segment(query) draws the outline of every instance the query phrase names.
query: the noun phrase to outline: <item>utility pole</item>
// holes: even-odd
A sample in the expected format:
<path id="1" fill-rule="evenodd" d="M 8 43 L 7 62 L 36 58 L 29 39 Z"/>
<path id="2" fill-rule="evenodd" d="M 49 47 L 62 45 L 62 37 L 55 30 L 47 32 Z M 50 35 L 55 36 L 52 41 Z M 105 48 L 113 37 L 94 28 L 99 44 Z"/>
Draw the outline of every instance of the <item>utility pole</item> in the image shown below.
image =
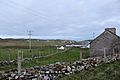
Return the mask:
<path id="1" fill-rule="evenodd" d="M 31 42 L 32 31 L 28 31 L 29 41 L 29 51 L 31 52 L 32 43 Z"/>
<path id="2" fill-rule="evenodd" d="M 95 39 L 95 32 L 93 32 L 93 39 Z"/>
<path id="3" fill-rule="evenodd" d="M 21 73 L 21 64 L 23 57 L 23 51 L 19 50 L 18 53 L 18 74 L 20 77 Z"/>

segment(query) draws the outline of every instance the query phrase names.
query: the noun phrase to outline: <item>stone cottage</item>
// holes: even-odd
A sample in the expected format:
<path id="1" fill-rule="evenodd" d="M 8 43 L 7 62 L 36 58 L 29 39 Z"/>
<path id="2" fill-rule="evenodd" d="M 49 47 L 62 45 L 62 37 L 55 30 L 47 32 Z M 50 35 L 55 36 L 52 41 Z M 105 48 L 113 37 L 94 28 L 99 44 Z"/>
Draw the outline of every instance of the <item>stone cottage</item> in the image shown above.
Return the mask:
<path id="1" fill-rule="evenodd" d="M 120 39 L 118 35 L 116 35 L 116 28 L 106 28 L 104 32 L 102 33 L 92 41 L 91 40 L 90 47 L 90 57 L 104 56 L 111 55 L 116 53 L 120 53 Z"/>

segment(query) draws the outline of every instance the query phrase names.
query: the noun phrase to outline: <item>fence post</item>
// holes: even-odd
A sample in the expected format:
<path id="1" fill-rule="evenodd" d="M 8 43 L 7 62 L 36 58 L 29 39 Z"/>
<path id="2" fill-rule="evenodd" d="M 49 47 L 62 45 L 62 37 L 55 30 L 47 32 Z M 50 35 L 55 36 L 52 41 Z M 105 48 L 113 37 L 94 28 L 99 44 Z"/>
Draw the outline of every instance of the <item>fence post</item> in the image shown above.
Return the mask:
<path id="1" fill-rule="evenodd" d="M 113 56 L 115 53 L 115 49 L 113 49 Z"/>
<path id="2" fill-rule="evenodd" d="M 80 60 L 82 60 L 82 49 L 80 47 Z"/>
<path id="3" fill-rule="evenodd" d="M 23 57 L 23 53 L 20 49 L 18 52 L 18 74 L 20 77 L 21 73 L 21 64 Z"/>
<path id="4" fill-rule="evenodd" d="M 104 58 L 106 58 L 106 48 L 104 48 Z"/>

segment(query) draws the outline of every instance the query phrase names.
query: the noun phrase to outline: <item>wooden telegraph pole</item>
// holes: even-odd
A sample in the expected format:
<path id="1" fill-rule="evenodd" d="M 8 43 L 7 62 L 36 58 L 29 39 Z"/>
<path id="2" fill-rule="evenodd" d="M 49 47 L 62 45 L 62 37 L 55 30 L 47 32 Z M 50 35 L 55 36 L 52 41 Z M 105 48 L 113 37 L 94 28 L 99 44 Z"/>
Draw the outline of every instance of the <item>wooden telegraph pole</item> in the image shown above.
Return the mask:
<path id="1" fill-rule="evenodd" d="M 32 42 L 31 44 L 31 41 L 32 31 L 28 31 L 29 41 L 29 49 L 31 53 Z"/>
<path id="2" fill-rule="evenodd" d="M 31 31 L 28 31 L 29 41 L 29 48 L 30 54 L 32 52 L 31 47 L 32 49 L 32 43 L 31 39 L 32 33 L 34 31 L 29 30 Z M 32 59 L 34 55 L 32 53 L 31 57 L 32 55 Z"/>

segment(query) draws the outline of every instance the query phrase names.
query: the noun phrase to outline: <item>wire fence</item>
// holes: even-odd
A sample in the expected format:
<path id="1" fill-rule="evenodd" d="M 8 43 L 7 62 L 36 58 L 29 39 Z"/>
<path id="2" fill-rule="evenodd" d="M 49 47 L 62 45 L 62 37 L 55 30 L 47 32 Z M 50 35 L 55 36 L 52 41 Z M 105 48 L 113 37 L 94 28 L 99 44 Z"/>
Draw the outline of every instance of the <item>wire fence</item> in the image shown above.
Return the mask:
<path id="1" fill-rule="evenodd" d="M 54 55 L 58 53 L 63 53 L 69 50 L 69 48 L 61 49 L 57 49 L 59 48 L 52 46 L 54 47 L 50 46 L 52 47 L 47 47 L 35 49 L 32 49 L 30 52 L 29 49 L 20 49 L 21 50 L 23 51 L 23 58 L 37 58 L 46 57 Z M 17 58 L 17 56 L 19 49 L 6 49 L 0 49 L 0 61 L 3 61 L 8 60 L 6 61 L 11 60 L 16 60 Z"/>
<path id="2" fill-rule="evenodd" d="M 120 50 L 117 48 L 112 48 L 114 49 L 108 48 L 102 47 L 104 48 L 98 49 L 100 48 L 94 49 L 90 49 L 90 56 L 94 57 L 101 56 L 105 57 L 109 55 L 118 54 L 120 54 Z"/>

